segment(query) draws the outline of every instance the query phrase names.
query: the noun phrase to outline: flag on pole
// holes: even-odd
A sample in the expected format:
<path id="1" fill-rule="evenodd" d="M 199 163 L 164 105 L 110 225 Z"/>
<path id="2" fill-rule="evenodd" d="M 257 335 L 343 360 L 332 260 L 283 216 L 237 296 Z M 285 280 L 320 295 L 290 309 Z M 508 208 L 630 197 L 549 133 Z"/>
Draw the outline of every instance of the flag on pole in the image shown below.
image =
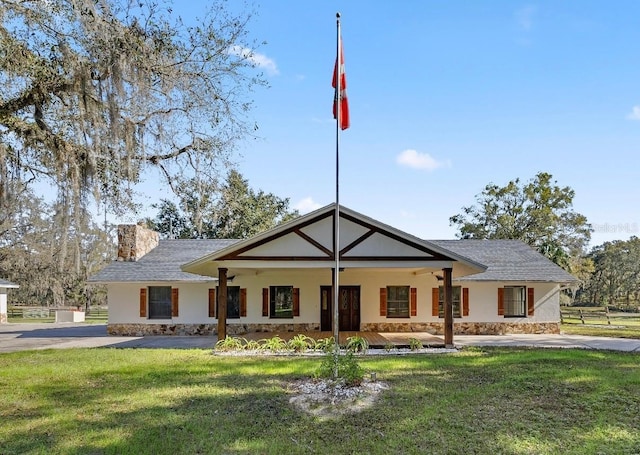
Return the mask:
<path id="1" fill-rule="evenodd" d="M 332 86 L 336 92 L 334 96 L 333 109 L 334 118 L 338 117 L 337 108 L 340 112 L 340 129 L 343 130 L 349 128 L 350 124 L 349 112 L 346 88 L 347 88 L 344 61 L 344 55 L 341 40 L 340 45 L 339 55 L 337 56 L 334 68 Z M 338 77 L 340 77 L 339 86 L 339 94 L 338 91 Z"/>

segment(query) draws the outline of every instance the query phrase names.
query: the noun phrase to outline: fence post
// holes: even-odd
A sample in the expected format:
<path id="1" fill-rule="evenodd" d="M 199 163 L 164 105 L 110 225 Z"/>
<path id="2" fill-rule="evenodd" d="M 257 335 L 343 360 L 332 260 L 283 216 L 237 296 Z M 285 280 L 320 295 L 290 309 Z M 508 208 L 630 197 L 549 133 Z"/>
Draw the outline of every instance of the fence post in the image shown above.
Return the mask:
<path id="1" fill-rule="evenodd" d="M 580 310 L 579 309 L 580 319 L 582 323 L 582 324 L 586 324 L 585 323 L 583 312 L 584 311 Z"/>

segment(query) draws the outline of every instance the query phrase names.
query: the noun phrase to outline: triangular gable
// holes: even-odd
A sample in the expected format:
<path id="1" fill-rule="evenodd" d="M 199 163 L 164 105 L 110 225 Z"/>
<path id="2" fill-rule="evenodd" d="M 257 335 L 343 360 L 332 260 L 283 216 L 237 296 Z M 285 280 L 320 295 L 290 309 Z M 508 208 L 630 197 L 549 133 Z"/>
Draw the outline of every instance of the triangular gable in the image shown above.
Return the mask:
<path id="1" fill-rule="evenodd" d="M 381 257 L 390 258 L 394 257 L 403 258 L 409 257 L 414 258 L 433 258 L 434 255 L 417 248 L 414 246 L 389 237 L 379 232 L 375 232 L 364 239 L 349 250 L 342 253 L 342 257 L 346 260 L 354 258 L 370 258 Z"/>
<path id="2" fill-rule="evenodd" d="M 279 237 L 238 254 L 237 259 L 248 258 L 281 258 L 285 257 L 289 258 L 294 257 L 314 258 L 315 257 L 327 256 L 327 252 L 310 242 L 305 238 L 294 232 Z"/>
<path id="3" fill-rule="evenodd" d="M 331 204 L 249 239 L 241 241 L 183 265 L 181 269 L 187 272 L 199 274 L 211 274 L 214 267 L 257 268 L 267 268 L 280 267 L 291 268 L 308 267 L 326 268 L 331 260 L 335 260 L 333 253 L 335 204 Z M 353 267 L 414 267 L 434 265 L 440 267 L 446 266 L 456 260 L 478 270 L 486 270 L 485 266 L 440 246 L 418 238 L 373 219 L 341 206 L 340 211 L 340 263 Z"/>

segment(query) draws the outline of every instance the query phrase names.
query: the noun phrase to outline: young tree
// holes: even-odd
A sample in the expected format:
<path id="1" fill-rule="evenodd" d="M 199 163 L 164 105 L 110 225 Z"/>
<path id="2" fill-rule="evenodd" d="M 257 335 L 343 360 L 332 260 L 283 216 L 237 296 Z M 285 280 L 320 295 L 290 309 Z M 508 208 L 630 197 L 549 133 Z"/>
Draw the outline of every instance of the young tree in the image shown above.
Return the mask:
<path id="1" fill-rule="evenodd" d="M 58 185 L 72 205 L 85 205 L 89 194 L 107 203 L 113 213 L 120 213 L 130 207 L 132 186 L 149 167 L 156 167 L 169 185 L 197 159 L 203 169 L 216 169 L 233 147 L 235 141 L 252 130 L 246 115 L 251 103 L 246 97 L 253 86 L 265 84 L 262 75 L 254 73 L 253 44 L 246 42 L 247 24 L 252 14 L 232 15 L 220 1 L 212 4 L 202 20 L 192 26 L 186 26 L 167 4 L 151 0 L 0 0 L 0 79 L 3 89 L 0 95 L 0 170 L 10 168 L 35 178 L 45 178 Z"/>
<path id="2" fill-rule="evenodd" d="M 512 180 L 504 187 L 491 183 L 476 197 L 476 205 L 463 207 L 462 213 L 450 217 L 450 224 L 459 227 L 459 238 L 492 239 L 519 239 L 532 246 L 544 255 L 563 267 L 568 268 L 572 258 L 581 257 L 590 239 L 592 229 L 585 216 L 574 211 L 572 207 L 575 192 L 569 187 L 559 187 L 550 174 L 541 172 L 524 185 L 519 179 Z"/>

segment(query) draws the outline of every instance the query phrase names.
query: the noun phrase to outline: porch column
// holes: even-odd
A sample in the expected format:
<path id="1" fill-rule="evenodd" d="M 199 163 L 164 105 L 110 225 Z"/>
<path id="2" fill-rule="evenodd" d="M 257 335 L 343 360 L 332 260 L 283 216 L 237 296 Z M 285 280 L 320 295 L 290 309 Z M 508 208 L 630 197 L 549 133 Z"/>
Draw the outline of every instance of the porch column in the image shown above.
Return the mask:
<path id="1" fill-rule="evenodd" d="M 443 276 L 444 284 L 443 282 L 444 296 L 444 339 L 446 348 L 450 348 L 454 347 L 453 342 L 453 316 L 452 293 L 452 268 L 443 268 Z"/>
<path id="2" fill-rule="evenodd" d="M 218 271 L 219 275 L 218 280 L 217 311 L 218 319 L 218 340 L 226 339 L 226 329 L 227 307 L 227 273 L 228 269 L 224 268 L 219 268 Z"/>

